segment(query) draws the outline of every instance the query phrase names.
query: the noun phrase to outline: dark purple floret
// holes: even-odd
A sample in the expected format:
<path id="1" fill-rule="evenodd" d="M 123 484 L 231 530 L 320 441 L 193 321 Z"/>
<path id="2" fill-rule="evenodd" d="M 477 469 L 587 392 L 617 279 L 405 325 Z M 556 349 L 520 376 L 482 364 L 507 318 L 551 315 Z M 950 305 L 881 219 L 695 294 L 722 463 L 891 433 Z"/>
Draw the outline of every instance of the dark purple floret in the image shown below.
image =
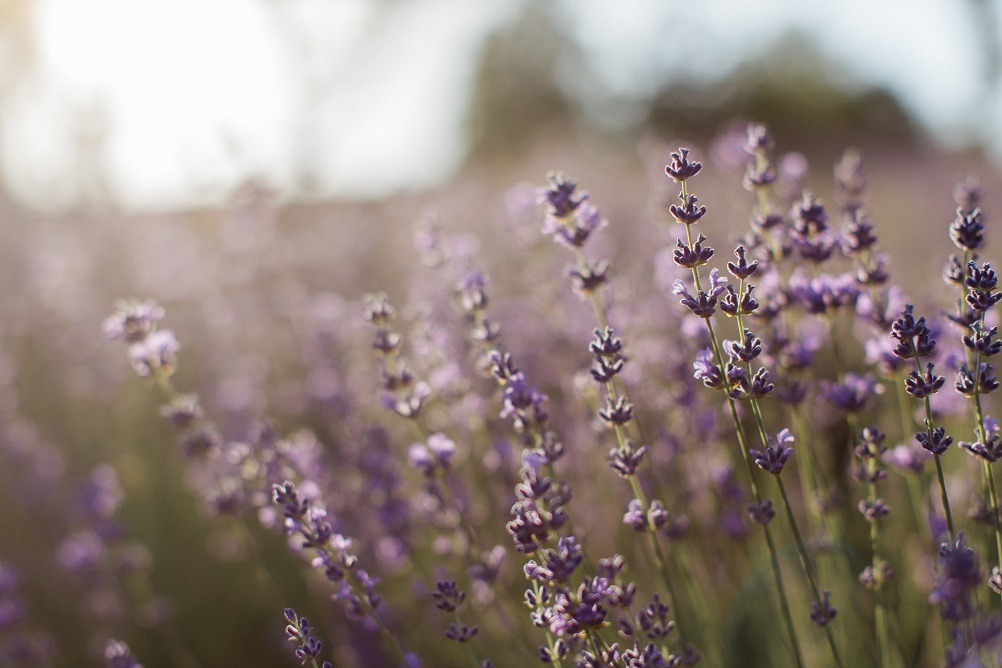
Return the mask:
<path id="1" fill-rule="evenodd" d="M 922 317 L 916 320 L 913 315 L 913 306 L 909 303 L 904 309 L 901 316 L 892 323 L 890 336 L 897 341 L 893 351 L 895 355 L 903 359 L 910 359 L 915 357 L 922 358 L 930 356 L 935 349 L 936 343 L 931 331 L 926 324 L 926 319 Z"/>
<path id="2" fill-rule="evenodd" d="M 683 182 L 699 173 L 702 168 L 702 164 L 696 161 L 690 161 L 688 157 L 689 152 L 689 148 L 679 148 L 679 150 L 670 154 L 670 161 L 665 170 L 666 174 L 676 182 Z"/>
<path id="3" fill-rule="evenodd" d="M 613 378 L 621 372 L 625 364 L 624 358 L 619 358 L 611 359 L 602 357 L 598 357 L 593 363 L 590 372 L 595 381 L 603 384 L 612 381 Z"/>
<path id="4" fill-rule="evenodd" d="M 610 460 L 609 465 L 621 475 L 627 477 L 634 475 L 648 450 L 648 446 L 644 445 L 639 448 L 634 448 L 631 442 L 628 439 L 622 447 L 613 448 L 610 452 Z"/>
<path id="5" fill-rule="evenodd" d="M 759 303 L 752 295 L 756 286 L 753 284 L 749 283 L 744 286 L 743 290 L 739 296 L 731 284 L 726 286 L 726 293 L 719 303 L 721 311 L 733 316 L 740 315 L 746 315 L 754 313 L 759 309 Z"/>
<path id="6" fill-rule="evenodd" d="M 712 247 L 703 245 L 706 240 L 705 236 L 700 234 L 691 247 L 684 243 L 681 239 L 677 239 L 676 248 L 673 253 L 674 262 L 681 267 L 690 269 L 704 265 L 711 259 L 715 252 Z"/>
<path id="7" fill-rule="evenodd" d="M 777 178 L 777 173 L 767 161 L 761 163 L 750 163 L 746 168 L 742 181 L 743 187 L 748 190 L 753 190 L 767 186 L 775 182 Z"/>
<path id="8" fill-rule="evenodd" d="M 731 369 L 739 373 L 735 374 L 737 382 L 732 382 L 732 387 L 728 394 L 734 399 L 740 400 L 761 399 L 773 391 L 776 386 L 771 382 L 769 371 L 764 367 L 758 368 L 750 378 L 737 365 L 729 365 Z"/>
<path id="9" fill-rule="evenodd" d="M 938 426 L 932 430 L 931 435 L 926 432 L 915 432 L 915 439 L 921 447 L 933 455 L 940 455 L 944 453 L 953 442 L 953 438 L 947 435 L 944 427 Z"/>
<path id="10" fill-rule="evenodd" d="M 496 350 L 488 352 L 488 360 L 490 364 L 491 375 L 502 385 L 507 385 L 509 381 L 520 374 L 509 353 L 503 353 Z"/>
<path id="11" fill-rule="evenodd" d="M 749 453 L 760 468 L 774 475 L 779 475 L 782 471 L 793 452 L 794 437 L 788 429 L 783 429 L 775 437 L 770 439 L 770 443 L 764 450 L 750 449 Z"/>
<path id="12" fill-rule="evenodd" d="M 638 645 L 626 650 L 622 655 L 626 668 L 673 668 L 681 664 L 678 658 L 671 655 L 665 657 L 654 643 L 648 643 L 642 650 Z"/>
<path id="13" fill-rule="evenodd" d="M 575 291 L 584 295 L 588 295 L 595 292 L 608 282 L 608 273 L 609 265 L 607 261 L 603 260 L 596 261 L 587 261 L 580 265 L 570 268 L 567 273 L 572 280 Z"/>
<path id="14" fill-rule="evenodd" d="M 550 183 L 549 187 L 541 192 L 540 199 L 548 205 L 548 213 L 558 218 L 565 218 L 574 212 L 588 198 L 588 194 L 577 190 L 577 184 L 570 181 L 566 174 L 559 172 L 554 172 L 548 175 Z"/>
<path id="15" fill-rule="evenodd" d="M 457 624 L 452 622 L 444 633 L 445 637 L 456 642 L 462 643 L 467 642 L 477 635 L 479 628 L 476 626 L 469 626 L 465 624 Z"/>
<path id="16" fill-rule="evenodd" d="M 736 278 L 740 280 L 744 280 L 755 274 L 760 264 L 756 259 L 749 263 L 746 257 L 746 248 L 742 245 L 738 245 L 734 252 L 738 262 L 727 262 L 728 271 Z"/>
<path id="17" fill-rule="evenodd" d="M 294 654 L 303 665 L 312 660 L 315 666 L 315 661 L 322 651 L 323 643 L 313 635 L 313 629 L 306 617 L 298 617 L 295 611 L 291 608 L 287 608 L 284 612 L 285 618 L 288 623 L 286 627 L 287 640 L 297 644 Z M 328 667 L 331 663 L 324 661 L 324 668 Z"/>
<path id="18" fill-rule="evenodd" d="M 996 340 L 995 337 L 998 333 L 998 327 L 993 327 L 986 331 L 981 330 L 977 323 L 973 335 L 965 335 L 962 339 L 965 346 L 971 350 L 983 356 L 990 357 L 1002 351 L 1002 340 Z"/>
<path id="19" fill-rule="evenodd" d="M 889 508 L 883 499 L 878 499 L 872 501 L 864 499 L 859 502 L 858 507 L 861 514 L 870 522 L 875 522 L 886 516 L 889 512 Z"/>
<path id="20" fill-rule="evenodd" d="M 713 353 L 711 349 L 707 348 L 699 352 L 693 365 L 694 372 L 693 376 L 698 380 L 702 381 L 704 385 L 713 389 L 725 389 L 729 384 L 719 366 L 713 362 Z"/>
<path id="21" fill-rule="evenodd" d="M 824 590 L 822 593 L 822 599 L 811 603 L 810 617 L 813 623 L 820 627 L 826 626 L 837 614 L 837 610 L 831 603 L 830 590 Z"/>
<path id="22" fill-rule="evenodd" d="M 999 387 L 999 383 L 993 372 L 994 366 L 987 363 L 981 363 L 977 374 L 972 373 L 965 363 L 958 370 L 958 374 L 954 386 L 957 391 L 964 395 L 969 397 L 975 394 L 989 394 Z"/>
<path id="23" fill-rule="evenodd" d="M 984 232 L 983 215 L 981 209 L 975 209 L 971 211 L 966 211 L 962 208 L 957 208 L 956 217 L 950 225 L 949 231 L 951 239 L 959 249 L 969 252 L 975 251 L 982 246 L 984 239 Z"/>
<path id="24" fill-rule="evenodd" d="M 933 373 L 934 366 L 931 362 L 927 364 L 927 372 L 921 375 L 916 371 L 911 371 L 905 380 L 906 391 L 912 396 L 923 399 L 939 391 L 944 385 L 946 380 L 944 376 L 940 376 Z"/>
<path id="25" fill-rule="evenodd" d="M 962 441 L 958 443 L 961 448 L 988 463 L 993 463 L 1002 457 L 1002 441 L 998 434 L 993 433 L 989 435 L 984 443 L 979 441 L 973 442 L 966 442 Z"/>
<path id="26" fill-rule="evenodd" d="M 885 449 L 883 444 L 886 439 L 886 434 L 875 427 L 867 426 L 861 431 L 858 444 L 855 451 L 856 456 L 865 459 L 869 459 L 874 458 L 879 460 Z"/>
<path id="27" fill-rule="evenodd" d="M 858 209 L 853 212 L 853 219 L 843 228 L 843 251 L 848 255 L 858 255 L 866 251 L 871 251 L 879 240 L 874 232 L 874 227 L 863 210 Z"/>
<path id="28" fill-rule="evenodd" d="M 584 556 L 583 551 L 572 536 L 560 537 L 556 549 L 547 548 L 543 552 L 544 564 L 538 564 L 535 560 L 531 560 L 523 567 L 526 577 L 547 585 L 553 585 L 567 583 L 583 560 Z"/>
<path id="29" fill-rule="evenodd" d="M 594 329 L 595 338 L 589 345 L 589 351 L 595 355 L 605 357 L 611 357 L 619 355 L 622 351 L 622 343 L 620 339 L 614 335 L 614 330 L 606 326 L 604 330 Z"/>
<path id="30" fill-rule="evenodd" d="M 432 592 L 436 607 L 447 612 L 453 612 L 463 605 L 466 599 L 466 594 L 458 586 L 455 580 L 441 580 L 436 583 L 436 591 Z"/>
<path id="31" fill-rule="evenodd" d="M 648 640 L 659 641 L 668 636 L 675 629 L 675 623 L 668 618 L 670 608 L 668 604 L 660 600 L 656 593 L 652 595 L 651 602 L 648 606 L 640 610 L 637 616 L 639 630 Z"/>
<path id="32" fill-rule="evenodd" d="M 623 396 L 619 396 L 614 403 L 610 400 L 607 400 L 607 406 L 599 411 L 599 417 L 611 426 L 622 426 L 629 422 L 633 416 L 633 405 Z"/>
<path id="33" fill-rule="evenodd" d="M 594 232 L 608 226 L 608 220 L 601 215 L 598 209 L 588 202 L 583 202 L 572 215 L 561 217 L 550 214 L 547 218 L 542 231 L 544 235 L 552 236 L 554 241 L 572 249 L 582 248 Z"/>
<path id="34" fill-rule="evenodd" d="M 673 204 L 669 206 L 669 212 L 678 223 L 689 226 L 696 223 L 707 213 L 707 207 L 698 204 L 698 199 L 693 195 L 684 196 L 680 193 L 678 197 L 682 203 L 681 205 Z"/>
<path id="35" fill-rule="evenodd" d="M 826 261 L 832 257 L 837 246 L 837 240 L 829 235 L 825 234 L 812 238 L 794 237 L 792 243 L 802 259 L 815 264 L 820 264 Z"/>
<path id="36" fill-rule="evenodd" d="M 754 335 L 747 327 L 744 331 L 744 339 L 742 342 L 732 341 L 724 341 L 724 347 L 727 353 L 735 360 L 739 360 L 746 363 L 758 358 L 762 352 L 762 342 L 760 338 Z"/>
<path id="37" fill-rule="evenodd" d="M 856 268 L 856 279 L 861 285 L 875 287 L 884 285 L 889 281 L 890 275 L 886 268 L 889 261 L 889 256 L 885 253 L 873 253 L 864 264 L 862 261 Z"/>
<path id="38" fill-rule="evenodd" d="M 800 201 L 794 205 L 791 211 L 792 231 L 804 238 L 812 238 L 825 232 L 828 228 L 827 224 L 828 216 L 821 201 L 808 191 L 804 191 Z"/>
<path id="39" fill-rule="evenodd" d="M 715 310 L 719 296 L 725 291 L 726 279 L 720 276 L 718 270 L 714 269 L 710 272 L 709 283 L 709 289 L 699 290 L 696 295 L 690 293 L 685 283 L 680 279 L 674 280 L 672 293 L 681 297 L 680 303 L 685 306 L 696 316 L 704 319 L 711 317 Z"/>
<path id="40" fill-rule="evenodd" d="M 946 283 L 961 286 L 966 278 L 966 270 L 960 259 L 955 255 L 951 254 L 943 271 L 943 278 Z"/>
<path id="41" fill-rule="evenodd" d="M 776 512 L 771 501 L 767 499 L 760 504 L 756 504 L 752 503 L 747 505 L 747 510 L 752 520 L 761 525 L 765 526 L 775 517 Z"/>
<path id="42" fill-rule="evenodd" d="M 980 312 L 985 312 L 997 303 L 1002 297 L 1002 293 L 994 291 L 998 284 L 998 279 L 996 274 L 989 263 L 985 263 L 980 269 L 973 261 L 968 264 L 968 272 L 964 282 L 968 290 L 965 301 L 973 310 Z"/>

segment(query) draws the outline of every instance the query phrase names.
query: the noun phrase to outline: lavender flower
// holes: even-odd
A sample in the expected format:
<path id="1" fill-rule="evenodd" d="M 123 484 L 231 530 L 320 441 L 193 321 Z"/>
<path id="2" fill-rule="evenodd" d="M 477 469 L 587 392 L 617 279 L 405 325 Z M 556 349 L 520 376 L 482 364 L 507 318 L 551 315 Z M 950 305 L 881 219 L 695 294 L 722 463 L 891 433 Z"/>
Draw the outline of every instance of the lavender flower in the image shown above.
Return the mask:
<path id="1" fill-rule="evenodd" d="M 749 453 L 759 467 L 773 475 L 780 475 L 786 463 L 793 452 L 794 435 L 787 429 L 782 429 L 775 437 L 770 439 L 768 446 L 763 450 L 750 449 Z"/>

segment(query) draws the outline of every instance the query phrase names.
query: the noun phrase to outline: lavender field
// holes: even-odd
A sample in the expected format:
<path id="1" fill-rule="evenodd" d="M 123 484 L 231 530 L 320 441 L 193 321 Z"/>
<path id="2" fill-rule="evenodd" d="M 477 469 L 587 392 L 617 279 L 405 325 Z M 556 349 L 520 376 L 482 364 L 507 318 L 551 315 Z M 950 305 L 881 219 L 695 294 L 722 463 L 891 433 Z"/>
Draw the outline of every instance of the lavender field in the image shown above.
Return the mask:
<path id="1" fill-rule="evenodd" d="M 191 668 L 225 666 L 557 668 L 1002 666 L 1002 407 L 999 388 L 1002 183 L 996 113 L 1002 102 L 1002 52 L 989 27 L 969 40 L 984 69 L 967 72 L 959 47 L 909 93 L 927 52 L 889 35 L 890 57 L 874 44 L 863 75 L 814 19 L 780 3 L 752 18 L 637 8 L 618 16 L 590 4 L 460 11 L 444 2 L 328 10 L 305 1 L 267 9 L 271 30 L 301 49 L 287 72 L 271 61 L 246 2 L 203 18 L 232 30 L 233 79 L 222 83 L 187 22 L 191 60 L 212 82 L 172 108 L 170 74 L 187 59 L 144 60 L 139 37 L 156 22 L 111 2 L 84 13 L 56 0 L 28 0 L 0 13 L 0 49 L 79 87 L 126 77 L 117 103 L 69 106 L 81 152 L 58 152 L 59 119 L 37 106 L 41 134 L 19 130 L 16 76 L 0 77 L 0 594 L 0 667 Z M 156 105 L 140 106 L 129 69 L 101 71 L 102 44 L 75 63 L 70 35 L 118 14 L 132 15 L 136 68 Z M 723 44 L 779 11 L 789 23 L 679 73 L 676 56 Z M 950 43 L 954 24 L 917 11 L 905 24 Z M 288 153 L 261 148 L 287 129 Z M 988 1 L 971 16 L 1002 22 Z M 275 83 L 291 71 L 302 90 Z M 37 27 L 36 43 L 10 38 Z M 238 74 L 261 76 L 247 93 Z M 114 30 L 107 53 L 121 63 Z"/>
<path id="2" fill-rule="evenodd" d="M 415 215 L 410 200 L 316 212 L 277 207 L 262 189 L 250 189 L 212 220 L 103 218 L 83 235 L 58 220 L 12 227 L 5 247 L 2 466 L 4 544 L 1 648 L 4 665 L 149 665 L 522 666 L 542 661 L 564 666 L 994 665 L 1002 648 L 997 488 L 992 465 L 1000 454 L 993 360 L 999 349 L 990 219 L 999 176 L 988 167 L 982 180 L 930 154 L 910 174 L 930 185 L 903 197 L 880 179 L 895 159 L 848 149 L 832 167 L 778 152 L 765 125 L 724 133 L 709 148 L 643 143 L 636 173 L 591 171 L 594 188 L 558 171 L 498 189 L 476 176 L 438 193 L 439 208 Z"/>

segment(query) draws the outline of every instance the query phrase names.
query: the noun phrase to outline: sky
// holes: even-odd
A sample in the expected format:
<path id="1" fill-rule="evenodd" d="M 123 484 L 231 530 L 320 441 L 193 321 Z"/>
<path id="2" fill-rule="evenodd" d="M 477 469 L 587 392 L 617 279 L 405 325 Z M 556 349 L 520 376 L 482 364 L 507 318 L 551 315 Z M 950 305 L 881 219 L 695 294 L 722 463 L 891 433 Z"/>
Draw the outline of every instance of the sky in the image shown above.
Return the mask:
<path id="1" fill-rule="evenodd" d="M 446 0 L 17 0 L 26 8 L 31 58 L 0 71 L 0 169 L 6 190 L 27 205 L 56 211 L 103 199 L 132 212 L 217 204 L 249 178 L 264 182 L 281 195 L 307 194 L 313 197 L 375 198 L 403 190 L 421 190 L 438 184 L 461 168 L 468 146 L 466 125 L 471 89 L 487 38 L 517 19 L 526 3 Z M 581 50 L 588 78 L 567 64 L 556 82 L 600 123 L 629 122 L 629 115 L 609 113 L 652 98 L 660 87 L 682 79 L 713 81 L 767 50 L 783 35 L 795 32 L 851 75 L 853 87 L 886 86 L 943 147 L 957 147 L 985 137 L 1002 157 L 1002 90 L 987 91 L 981 78 L 983 56 L 978 23 L 963 1 L 845 0 L 839 3 L 781 0 L 736 3 L 730 0 L 585 2 L 566 0 L 549 5 L 557 23 Z"/>

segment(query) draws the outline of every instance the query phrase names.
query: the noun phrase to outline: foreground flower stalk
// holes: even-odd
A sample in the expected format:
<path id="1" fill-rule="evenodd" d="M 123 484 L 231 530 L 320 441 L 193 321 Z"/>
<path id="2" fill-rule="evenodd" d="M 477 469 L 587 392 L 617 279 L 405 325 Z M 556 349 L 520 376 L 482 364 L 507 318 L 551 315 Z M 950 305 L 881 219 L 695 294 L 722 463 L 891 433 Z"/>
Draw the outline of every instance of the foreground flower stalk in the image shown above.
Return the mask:
<path id="1" fill-rule="evenodd" d="M 692 227 L 706 214 L 706 207 L 698 204 L 698 200 L 688 192 L 687 180 L 699 173 L 702 164 L 688 159 L 688 149 L 681 149 L 672 156 L 672 162 L 666 168 L 667 174 L 681 186 L 680 205 L 672 205 L 669 210 L 676 221 L 685 227 L 686 242 L 679 240 L 675 256 L 676 264 L 690 270 L 696 294 L 690 295 L 681 281 L 676 281 L 674 293 L 682 296 L 682 303 L 695 315 L 704 320 L 712 348 L 712 357 L 697 362 L 697 376 L 708 386 L 723 390 L 729 388 L 733 380 L 737 379 L 732 366 L 727 365 L 711 320 L 719 299 L 725 291 L 725 282 L 714 269 L 710 274 L 708 287 L 704 289 L 698 268 L 707 263 L 713 254 L 712 248 L 703 245 L 706 239 L 703 235 L 693 240 Z M 758 484 L 744 430 L 734 401 L 728 392 L 727 402 L 743 460 L 746 466 L 755 504 L 748 509 L 753 519 L 763 527 L 770 557 L 770 562 L 784 620 L 797 665 L 803 667 L 804 663 L 786 593 L 776 548 L 769 524 L 775 514 L 770 501 L 764 499 Z M 732 288 L 727 296 L 735 308 L 750 310 L 754 301 L 749 288 L 739 295 Z"/>
<path id="2" fill-rule="evenodd" d="M 550 186 L 542 192 L 540 200 L 547 204 L 545 233 L 552 235 L 555 241 L 573 251 L 577 264 L 570 272 L 576 291 L 590 301 L 598 326 L 594 331 L 595 338 L 588 346 L 595 359 L 590 372 L 594 380 L 605 392 L 606 406 L 598 411 L 599 417 L 615 434 L 617 445 L 610 453 L 610 465 L 627 480 L 634 496 L 626 516 L 635 529 L 646 534 L 651 554 L 668 596 L 668 604 L 678 612 L 680 599 L 673 583 L 669 564 L 658 534 L 668 521 L 668 512 L 660 499 L 649 500 L 637 475 L 638 466 L 644 461 L 648 446 L 635 447 L 626 430 L 631 426 L 639 433 L 632 403 L 620 375 L 626 363 L 622 342 L 610 326 L 607 310 L 600 293 L 608 282 L 607 269 L 597 273 L 589 271 L 591 267 L 609 267 L 606 261 L 590 261 L 584 251 L 587 242 L 595 231 L 605 228 L 608 223 L 591 201 L 589 193 L 581 190 L 562 173 L 550 174 Z M 676 626 L 688 656 L 696 657 L 695 647 L 689 647 L 687 626 L 677 620 Z M 586 281 L 582 278 L 592 273 L 593 280 Z"/>

